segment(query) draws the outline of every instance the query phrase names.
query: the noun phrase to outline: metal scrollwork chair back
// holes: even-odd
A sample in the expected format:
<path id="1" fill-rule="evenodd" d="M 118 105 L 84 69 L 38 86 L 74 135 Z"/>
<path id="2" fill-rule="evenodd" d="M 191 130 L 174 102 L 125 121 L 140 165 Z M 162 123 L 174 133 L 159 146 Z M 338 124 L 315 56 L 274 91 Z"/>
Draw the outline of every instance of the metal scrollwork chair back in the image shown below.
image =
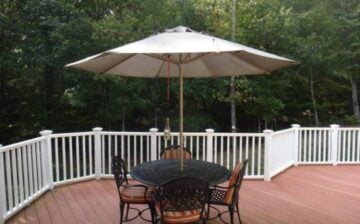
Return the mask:
<path id="1" fill-rule="evenodd" d="M 209 186 L 208 182 L 196 178 L 182 177 L 171 181 L 159 186 L 156 190 L 153 197 L 154 197 L 156 212 L 158 215 L 160 223 L 191 223 L 204 222 L 204 213 L 205 205 L 208 199 L 209 193 Z"/>
<path id="2" fill-rule="evenodd" d="M 124 160 L 119 156 L 114 156 L 112 159 L 112 172 L 113 172 L 120 200 L 120 223 L 130 221 L 140 217 L 145 220 L 154 223 L 153 216 L 154 212 L 153 207 L 152 197 L 153 189 L 148 186 L 140 184 L 129 184 L 127 177 L 128 171 L 126 170 L 126 166 Z M 152 220 L 147 220 L 142 217 L 142 213 L 147 209 L 139 211 L 141 210 L 129 206 L 132 204 L 148 204 L 151 214 Z M 129 218 L 129 209 L 133 209 L 133 210 L 137 211 L 137 215 L 133 217 Z M 126 213 L 124 217 L 124 210 L 126 206 Z"/>
<path id="3" fill-rule="evenodd" d="M 239 201 L 239 192 L 246 170 L 248 160 L 243 161 L 242 163 L 238 162 L 232 172 L 232 176 L 230 177 L 228 187 L 220 186 L 216 185 L 210 189 L 210 195 L 208 203 L 208 217 L 209 219 L 210 207 L 218 211 L 218 215 L 214 218 L 218 217 L 222 218 L 221 216 L 228 211 L 223 212 L 219 212 L 219 210 L 214 207 L 209 206 L 212 205 L 220 205 L 227 206 L 230 217 L 231 224 L 235 223 L 234 222 L 234 212 L 236 211 L 240 223 L 242 223 L 240 216 L 238 203 Z"/>

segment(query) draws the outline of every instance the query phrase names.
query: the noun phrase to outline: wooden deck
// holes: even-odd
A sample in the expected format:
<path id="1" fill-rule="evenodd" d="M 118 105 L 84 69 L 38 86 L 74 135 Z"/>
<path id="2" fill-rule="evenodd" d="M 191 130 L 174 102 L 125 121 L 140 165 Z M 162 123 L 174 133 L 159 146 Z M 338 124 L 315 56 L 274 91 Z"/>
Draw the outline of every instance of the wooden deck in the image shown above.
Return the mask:
<path id="1" fill-rule="evenodd" d="M 290 168 L 270 182 L 258 181 L 244 181 L 240 194 L 240 206 L 243 223 L 252 224 L 275 223 L 294 224 L 315 223 L 319 224 L 324 223 L 360 223 L 360 166 L 301 166 Z M 118 195 L 113 180 L 104 180 L 98 181 L 94 180 L 60 187 L 46 194 L 5 223 L 64 223 L 68 224 L 75 223 L 119 223 Z M 130 223 L 145 223 L 141 220 L 137 219 Z M 221 223 L 218 219 L 208 223 Z"/>

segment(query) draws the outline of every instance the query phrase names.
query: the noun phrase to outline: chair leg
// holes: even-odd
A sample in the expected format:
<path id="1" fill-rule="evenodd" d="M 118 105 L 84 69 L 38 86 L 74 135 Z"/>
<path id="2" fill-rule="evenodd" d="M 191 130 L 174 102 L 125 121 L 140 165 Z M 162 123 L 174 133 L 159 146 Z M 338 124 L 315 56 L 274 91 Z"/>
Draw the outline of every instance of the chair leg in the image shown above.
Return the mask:
<path id="1" fill-rule="evenodd" d="M 209 219 L 210 213 L 210 205 L 211 204 L 207 203 L 207 209 L 206 214 L 206 218 Z"/>
<path id="2" fill-rule="evenodd" d="M 149 203 L 148 205 L 149 207 L 151 218 L 152 224 L 155 224 L 155 213 L 156 215 L 155 207 L 153 203 Z"/>
<path id="3" fill-rule="evenodd" d="M 124 203 L 121 203 L 120 201 L 120 224 L 122 224 L 124 212 L 124 205 L 125 207 Z"/>
<path id="4" fill-rule="evenodd" d="M 228 206 L 230 218 L 230 223 L 233 224 L 234 223 L 233 219 L 234 219 L 233 215 L 234 217 L 234 207 L 231 205 Z"/>
<path id="5" fill-rule="evenodd" d="M 126 205 L 127 209 L 126 207 L 126 214 L 125 219 L 127 222 L 129 213 L 130 205 L 129 203 L 126 203 L 127 207 Z"/>
<path id="6" fill-rule="evenodd" d="M 242 219 L 241 221 L 240 215 L 238 203 L 236 203 L 236 208 L 238 219 L 239 219 L 239 223 L 242 224 Z"/>

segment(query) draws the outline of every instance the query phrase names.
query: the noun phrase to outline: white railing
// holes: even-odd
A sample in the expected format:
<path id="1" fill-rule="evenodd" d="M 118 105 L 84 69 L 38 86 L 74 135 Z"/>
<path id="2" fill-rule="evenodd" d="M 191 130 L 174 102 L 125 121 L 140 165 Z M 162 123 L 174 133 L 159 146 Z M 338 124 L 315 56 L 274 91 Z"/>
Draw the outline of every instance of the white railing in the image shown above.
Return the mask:
<path id="1" fill-rule="evenodd" d="M 331 150 L 332 146 L 332 141 L 331 128 L 301 128 L 299 131 L 299 146 L 298 163 L 301 164 L 310 164 L 331 163 L 332 152 Z"/>
<path id="2" fill-rule="evenodd" d="M 276 132 L 272 132 L 271 130 L 265 130 L 267 145 L 268 147 L 266 152 L 265 163 L 266 168 L 265 179 L 267 180 L 283 171 L 289 167 L 295 164 L 295 151 L 296 151 L 294 142 L 296 137 L 295 132 L 295 128 L 288 129 Z"/>
<path id="3" fill-rule="evenodd" d="M 135 132 L 101 132 L 101 175 L 111 175 L 111 160 L 114 155 L 120 155 L 125 161 L 127 165 L 127 169 L 129 170 L 136 165 L 150 160 L 150 133 L 148 132 L 139 133 Z"/>
<path id="4" fill-rule="evenodd" d="M 72 181 L 77 181 L 77 180 L 93 178 L 95 176 L 94 167 L 94 132 L 84 132 L 82 133 L 77 133 L 55 134 L 51 135 L 51 142 L 52 164 L 54 168 L 53 173 L 53 183 L 55 186 Z"/>
<path id="5" fill-rule="evenodd" d="M 47 156 L 44 144 L 44 138 L 40 137 L 26 141 L 3 147 L 0 150 L 0 216 L 0 222 L 19 211 L 45 192 L 49 187 L 47 176 L 48 171 Z"/>
<path id="6" fill-rule="evenodd" d="M 184 147 L 190 151 L 193 158 L 197 160 L 207 160 L 207 149 L 208 151 L 207 142 L 207 136 L 208 138 L 210 132 L 214 132 L 212 130 L 209 132 L 204 132 L 200 133 L 191 132 L 193 133 L 184 133 Z M 156 159 L 160 158 L 160 154 L 163 149 L 170 145 L 179 145 L 179 133 L 175 132 L 171 134 L 170 140 L 166 141 L 162 132 L 156 134 L 157 141 L 156 154 Z"/>
<path id="7" fill-rule="evenodd" d="M 121 155 L 127 163 L 128 170 L 137 165 L 144 162 L 159 159 L 161 150 L 169 145 L 178 144 L 178 133 L 172 133 L 169 141 L 165 141 L 163 133 L 151 128 L 149 132 L 110 132 L 104 131 L 100 128 L 94 128 L 92 132 L 54 134 L 47 130 L 40 132 L 41 137 L 3 147 L 0 146 L 0 224 L 6 220 L 48 190 L 58 185 L 90 179 L 98 179 L 111 176 L 111 158 L 115 155 Z M 274 132 L 266 129 L 263 133 L 216 133 L 211 128 L 201 133 L 184 133 L 184 145 L 192 154 L 193 159 L 217 163 L 231 170 L 238 161 L 249 160 L 245 178 L 258 178 L 268 180 L 292 165 L 305 164 L 360 164 L 360 128 L 341 128 L 337 125 L 332 125 L 328 128 L 304 128 L 294 124 L 290 129 Z"/>
<path id="8" fill-rule="evenodd" d="M 221 165 L 226 167 L 231 171 L 235 165 L 237 161 L 244 161 L 245 159 L 249 159 L 248 166 L 246 172 L 246 178 L 263 178 L 264 174 L 264 152 L 265 148 L 264 141 L 264 134 L 260 133 L 250 133 L 246 134 L 242 133 L 215 133 L 213 143 L 214 141 L 213 152 L 213 162 Z"/>
<path id="9" fill-rule="evenodd" d="M 337 125 L 331 125 L 330 128 L 299 128 L 298 162 L 300 164 L 331 164 L 335 165 L 339 163 L 342 164 L 360 164 L 360 128 L 341 128 Z"/>
<path id="10" fill-rule="evenodd" d="M 338 163 L 346 164 L 359 163 L 360 163 L 360 129 L 358 128 L 340 128 L 339 130 L 339 134 L 337 156 Z"/>

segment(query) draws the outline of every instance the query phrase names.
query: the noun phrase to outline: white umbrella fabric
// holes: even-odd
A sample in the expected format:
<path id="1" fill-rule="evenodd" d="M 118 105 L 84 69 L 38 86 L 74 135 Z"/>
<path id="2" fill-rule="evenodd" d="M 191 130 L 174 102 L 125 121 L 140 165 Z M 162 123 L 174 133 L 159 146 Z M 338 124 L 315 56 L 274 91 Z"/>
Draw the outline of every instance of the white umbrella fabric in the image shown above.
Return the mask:
<path id="1" fill-rule="evenodd" d="M 155 78 L 160 77 L 179 77 L 180 81 L 179 89 L 180 93 L 179 101 L 179 114 L 180 118 L 179 125 L 179 140 L 181 152 L 181 157 L 183 157 L 183 77 L 190 77 L 198 78 L 209 77 L 220 77 L 259 74 L 267 74 L 276 69 L 296 64 L 298 62 L 246 46 L 197 32 L 189 28 L 181 26 L 171 29 L 166 29 L 166 31 L 101 53 L 66 65 L 66 67 L 71 67 L 96 73 L 100 75 L 104 75 L 109 74 L 133 77 Z M 183 161 L 182 158 L 180 167 L 183 171 Z M 168 62 L 170 65 L 170 73 L 167 67 Z"/>

